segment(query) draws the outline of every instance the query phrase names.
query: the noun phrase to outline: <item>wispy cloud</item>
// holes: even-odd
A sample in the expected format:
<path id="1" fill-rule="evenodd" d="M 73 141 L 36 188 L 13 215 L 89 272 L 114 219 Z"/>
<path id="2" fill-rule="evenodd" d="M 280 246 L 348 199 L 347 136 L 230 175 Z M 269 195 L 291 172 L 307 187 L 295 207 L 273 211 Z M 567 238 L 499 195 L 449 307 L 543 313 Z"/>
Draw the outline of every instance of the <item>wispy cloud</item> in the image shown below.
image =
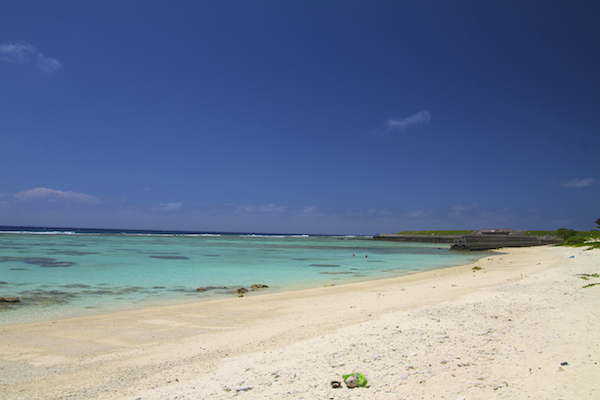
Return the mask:
<path id="1" fill-rule="evenodd" d="M 23 42 L 15 43 L 7 42 L 0 45 L 0 60 L 7 62 L 19 63 L 23 63 L 30 60 L 31 56 L 38 51 L 30 44 Z"/>
<path id="2" fill-rule="evenodd" d="M 575 178 L 568 182 L 564 185 L 565 187 L 576 188 L 580 188 L 590 186 L 598 182 L 598 181 L 593 178 L 579 179 L 581 178 Z"/>
<path id="3" fill-rule="evenodd" d="M 477 202 L 469 205 L 463 205 L 461 204 L 450 207 L 450 216 L 455 217 L 463 216 L 462 215 L 463 213 L 476 211 L 478 210 L 478 206 Z"/>
<path id="4" fill-rule="evenodd" d="M 182 207 L 183 203 L 179 202 L 171 202 L 167 203 L 161 203 L 159 206 L 152 209 L 154 211 L 174 211 L 178 210 Z"/>
<path id="5" fill-rule="evenodd" d="M 25 191 L 18 192 L 14 196 L 17 200 L 24 201 L 42 200 L 59 201 L 67 201 L 91 205 L 101 203 L 99 199 L 90 195 L 69 191 L 63 191 L 44 188 L 36 188 Z"/>
<path id="6" fill-rule="evenodd" d="M 0 61 L 12 63 L 25 63 L 35 59 L 37 64 L 37 67 L 44 72 L 51 73 L 63 68 L 59 61 L 53 58 L 46 57 L 33 46 L 31 44 L 21 41 L 23 42 L 6 42 L 0 45 Z"/>
<path id="7" fill-rule="evenodd" d="M 287 213 L 290 209 L 286 206 L 282 206 L 275 204 L 270 204 L 266 205 L 261 205 L 257 206 L 253 205 L 245 205 L 237 207 L 237 213 L 255 213 L 259 212 L 261 213 L 276 214 L 280 214 Z"/>
<path id="8" fill-rule="evenodd" d="M 432 211 L 434 210 L 424 209 L 421 209 L 411 212 L 408 213 L 408 216 L 412 218 L 427 218 L 432 216 L 434 212 Z"/>
<path id="9" fill-rule="evenodd" d="M 391 118 L 386 121 L 383 129 L 376 132 L 382 134 L 388 134 L 395 131 L 402 131 L 413 125 L 428 124 L 431 119 L 431 114 L 427 111 L 422 111 L 409 117 L 403 118 Z"/>

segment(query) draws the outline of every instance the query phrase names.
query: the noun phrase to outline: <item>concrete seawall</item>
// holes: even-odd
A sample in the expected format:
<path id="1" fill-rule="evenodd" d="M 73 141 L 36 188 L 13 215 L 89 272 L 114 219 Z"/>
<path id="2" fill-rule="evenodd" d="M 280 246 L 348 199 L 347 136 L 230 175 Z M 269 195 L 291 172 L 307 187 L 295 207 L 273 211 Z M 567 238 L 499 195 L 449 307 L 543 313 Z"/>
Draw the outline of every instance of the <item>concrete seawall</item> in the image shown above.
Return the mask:
<path id="1" fill-rule="evenodd" d="M 478 251 L 496 249 L 506 247 L 527 247 L 554 244 L 559 244 L 564 242 L 563 238 L 541 236 L 515 235 L 498 236 L 492 235 L 466 235 L 454 241 L 451 250 L 455 250 Z"/>
<path id="2" fill-rule="evenodd" d="M 432 243 L 447 243 L 452 244 L 451 250 L 477 251 L 496 249 L 504 247 L 526 247 L 553 244 L 559 244 L 564 242 L 563 238 L 555 236 L 535 236 L 522 234 L 523 231 L 513 231 L 509 234 L 487 234 L 480 231 L 476 231 L 468 235 L 420 235 L 398 234 L 382 234 L 373 236 L 373 239 L 378 240 L 405 242 Z"/>
<path id="3" fill-rule="evenodd" d="M 397 234 L 381 234 L 373 236 L 373 239 L 380 240 L 406 242 L 436 243 L 454 243 L 454 241 L 461 238 L 461 235 L 419 235 Z"/>

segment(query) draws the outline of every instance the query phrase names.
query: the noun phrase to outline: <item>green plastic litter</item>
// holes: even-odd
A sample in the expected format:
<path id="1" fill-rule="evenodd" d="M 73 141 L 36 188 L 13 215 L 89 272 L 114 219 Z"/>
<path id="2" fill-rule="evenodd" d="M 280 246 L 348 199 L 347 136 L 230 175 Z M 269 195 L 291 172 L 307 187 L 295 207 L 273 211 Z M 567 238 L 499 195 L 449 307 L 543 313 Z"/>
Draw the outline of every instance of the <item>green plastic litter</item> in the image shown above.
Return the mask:
<path id="1" fill-rule="evenodd" d="M 351 374 L 343 375 L 344 382 L 349 376 L 356 375 L 358 379 L 358 383 L 357 387 L 365 387 L 367 384 L 367 379 L 363 374 L 359 373 L 353 373 L 355 374 Z"/>

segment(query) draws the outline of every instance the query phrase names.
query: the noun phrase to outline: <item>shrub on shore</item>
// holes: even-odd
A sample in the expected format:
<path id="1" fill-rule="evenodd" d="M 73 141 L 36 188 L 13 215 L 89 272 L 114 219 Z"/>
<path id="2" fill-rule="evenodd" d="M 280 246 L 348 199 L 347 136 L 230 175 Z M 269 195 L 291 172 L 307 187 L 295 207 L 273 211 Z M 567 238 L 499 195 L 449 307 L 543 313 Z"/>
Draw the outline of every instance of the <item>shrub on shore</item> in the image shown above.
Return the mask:
<path id="1" fill-rule="evenodd" d="M 589 249 L 600 248 L 600 231 L 590 231 L 588 232 L 577 232 L 576 235 L 570 237 L 566 239 L 563 245 L 568 246 L 572 246 L 576 247 L 587 246 Z"/>
<path id="2" fill-rule="evenodd" d="M 569 238 L 577 235 L 577 231 L 576 231 L 573 229 L 561 228 L 556 231 L 556 233 L 557 235 L 562 237 L 566 240 L 569 239 Z"/>

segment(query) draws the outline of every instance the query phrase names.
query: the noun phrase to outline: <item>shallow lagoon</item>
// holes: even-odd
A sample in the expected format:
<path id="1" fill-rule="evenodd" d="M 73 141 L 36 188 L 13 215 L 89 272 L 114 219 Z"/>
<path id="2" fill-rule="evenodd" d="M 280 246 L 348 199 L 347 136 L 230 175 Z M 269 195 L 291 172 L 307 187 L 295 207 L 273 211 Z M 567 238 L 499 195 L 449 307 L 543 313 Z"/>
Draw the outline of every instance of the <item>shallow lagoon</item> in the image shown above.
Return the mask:
<path id="1" fill-rule="evenodd" d="M 237 295 L 231 290 L 241 287 L 249 288 L 254 284 L 265 284 L 270 288 L 253 291 L 245 295 L 328 285 L 370 279 L 378 279 L 431 269 L 463 264 L 482 256 L 478 254 L 449 252 L 449 245 L 387 242 L 373 240 L 369 237 L 348 237 L 293 235 L 195 234 L 81 234 L 69 232 L 33 233 L 34 232 L 0 233 L 0 296 L 18 296 L 20 303 L 0 303 L 0 324 L 58 318 Z"/>

